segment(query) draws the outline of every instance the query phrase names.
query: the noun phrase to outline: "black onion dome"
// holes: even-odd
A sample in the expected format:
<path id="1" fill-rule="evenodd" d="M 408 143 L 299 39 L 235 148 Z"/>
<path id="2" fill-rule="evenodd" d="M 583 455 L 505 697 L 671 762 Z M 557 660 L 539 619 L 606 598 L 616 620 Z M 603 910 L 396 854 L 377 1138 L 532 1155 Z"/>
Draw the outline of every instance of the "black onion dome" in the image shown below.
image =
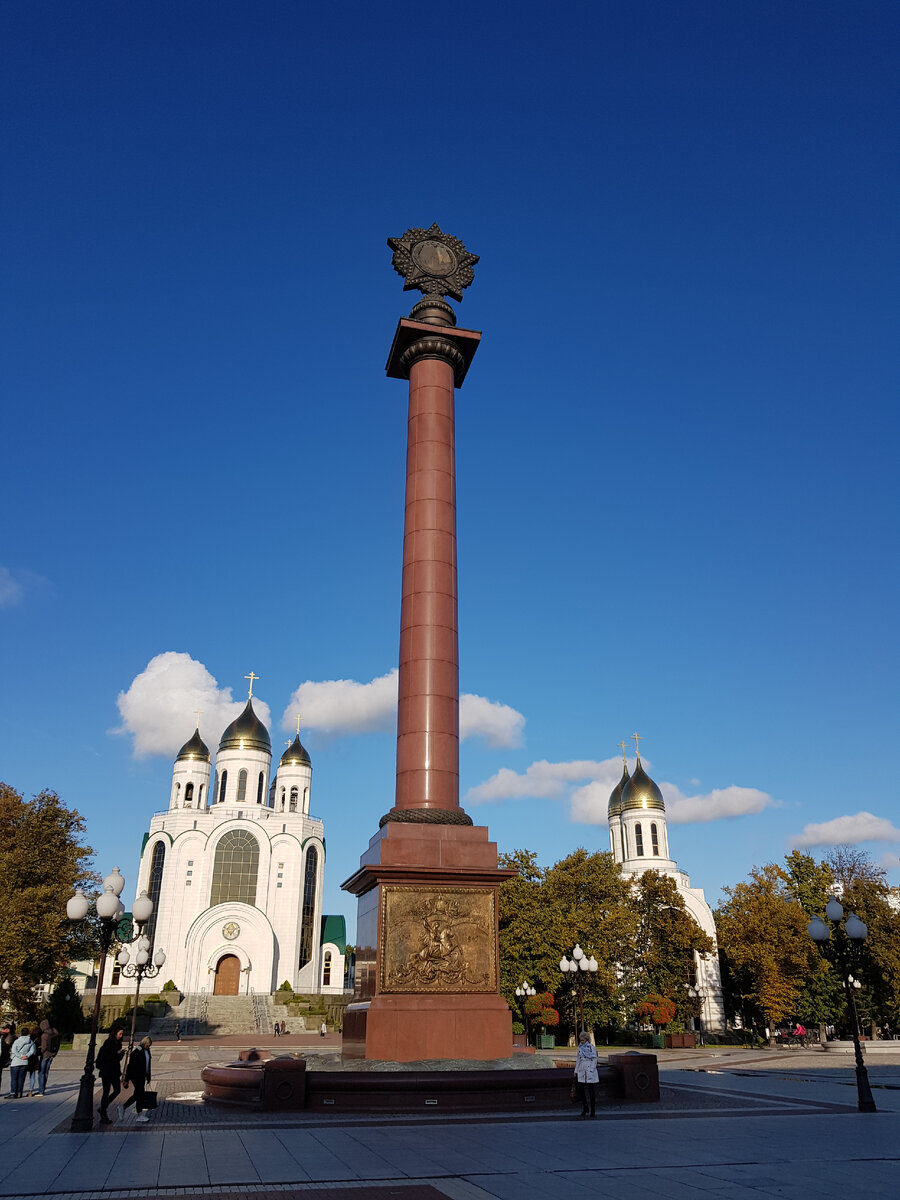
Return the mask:
<path id="1" fill-rule="evenodd" d="M 608 817 L 614 817 L 620 815 L 622 811 L 622 793 L 624 788 L 630 777 L 627 764 L 623 764 L 623 772 L 622 777 L 610 795 L 608 805 Z"/>
<path id="2" fill-rule="evenodd" d="M 634 773 L 625 785 L 622 792 L 622 812 L 637 809 L 653 809 L 665 811 L 665 806 L 662 794 L 655 782 L 646 774 L 639 758 Z"/>
<path id="3" fill-rule="evenodd" d="M 234 749 L 249 749 L 260 750 L 271 754 L 271 744 L 268 731 L 253 710 L 252 699 L 248 699 L 246 706 L 241 715 L 224 730 L 218 749 L 218 753 Z"/>
<path id="4" fill-rule="evenodd" d="M 311 760 L 308 753 L 299 740 L 299 735 L 297 735 L 292 743 L 290 744 L 282 755 L 280 761 L 281 766 L 299 765 L 302 766 L 311 766 Z"/>
<path id="5" fill-rule="evenodd" d="M 175 761 L 190 760 L 197 760 L 206 762 L 210 762 L 210 753 L 208 748 L 202 739 L 199 733 L 199 728 L 198 726 L 192 737 L 181 749 L 178 753 Z"/>

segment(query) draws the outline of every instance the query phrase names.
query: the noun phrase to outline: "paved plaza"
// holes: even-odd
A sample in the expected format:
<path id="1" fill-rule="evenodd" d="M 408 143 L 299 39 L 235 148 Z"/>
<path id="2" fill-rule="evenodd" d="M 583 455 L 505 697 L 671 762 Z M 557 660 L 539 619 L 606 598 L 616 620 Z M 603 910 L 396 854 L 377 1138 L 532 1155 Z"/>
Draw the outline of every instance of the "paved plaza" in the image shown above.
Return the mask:
<path id="1" fill-rule="evenodd" d="M 900 1197 L 900 1052 L 872 1055 L 869 1068 L 878 1114 L 858 1114 L 852 1057 L 797 1050 L 757 1051 L 722 1049 L 660 1052 L 662 1103 L 604 1108 L 594 1122 L 577 1120 L 576 1112 L 529 1116 L 413 1115 L 382 1117 L 244 1113 L 217 1109 L 199 1101 L 199 1073 L 206 1061 L 235 1058 L 233 1039 L 199 1039 L 195 1042 L 159 1043 L 153 1048 L 160 1105 L 147 1125 L 135 1125 L 133 1107 L 126 1120 L 90 1134 L 68 1133 L 84 1056 L 64 1051 L 54 1064 L 46 1097 L 0 1102 L 0 1196 L 115 1200 L 119 1197 L 201 1195 L 207 1198 L 272 1194 L 316 1200 L 488 1200 L 571 1200 L 591 1196 L 622 1200 L 755 1200 L 776 1196 L 794 1200 L 838 1199 L 857 1192 L 876 1198 Z M 337 1053 L 336 1038 L 323 1045 L 308 1040 L 310 1051 Z M 308 1039 L 297 1038 L 272 1049 L 295 1049 Z"/>

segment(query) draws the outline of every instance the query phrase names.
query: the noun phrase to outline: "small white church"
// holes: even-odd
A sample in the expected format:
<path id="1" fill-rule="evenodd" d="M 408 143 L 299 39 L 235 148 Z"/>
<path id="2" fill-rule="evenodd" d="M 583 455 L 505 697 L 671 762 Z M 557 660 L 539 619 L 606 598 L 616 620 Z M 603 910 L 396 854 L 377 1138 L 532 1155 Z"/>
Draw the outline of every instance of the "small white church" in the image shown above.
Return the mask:
<path id="1" fill-rule="evenodd" d="M 636 878 L 649 869 L 673 879 L 688 912 L 716 946 L 717 942 L 713 914 L 701 888 L 691 888 L 689 877 L 670 856 L 664 799 L 658 785 L 645 773 L 638 750 L 634 773 L 630 775 L 626 760 L 623 764 L 623 775 L 608 799 L 608 821 L 611 852 L 623 873 Z M 707 955 L 695 955 L 695 978 L 691 981 L 698 998 L 703 1030 L 724 1031 L 725 1020 L 720 969 L 717 952 Z"/>
<path id="2" fill-rule="evenodd" d="M 223 732 L 213 764 L 198 727 L 175 758 L 168 808 L 153 815 L 143 842 L 136 891 L 146 891 L 155 906 L 145 931 L 156 949 L 165 950 L 166 960 L 155 989 L 170 979 L 183 994 L 271 994 L 287 982 L 295 992 L 337 994 L 343 992 L 346 948 L 342 918 L 322 915 L 325 846 L 323 820 L 310 815 L 312 763 L 298 733 L 282 755 L 270 784 L 272 751 L 269 733 L 253 709 L 252 692 L 242 713 Z M 106 993 L 133 991 L 135 985 L 109 960 Z"/>

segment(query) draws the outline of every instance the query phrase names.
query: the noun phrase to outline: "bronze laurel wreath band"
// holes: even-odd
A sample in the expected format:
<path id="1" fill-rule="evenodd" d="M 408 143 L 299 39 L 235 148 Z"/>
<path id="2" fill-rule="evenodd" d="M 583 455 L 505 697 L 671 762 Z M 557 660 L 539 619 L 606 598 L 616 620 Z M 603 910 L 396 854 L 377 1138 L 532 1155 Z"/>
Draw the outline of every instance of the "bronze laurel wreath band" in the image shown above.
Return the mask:
<path id="1" fill-rule="evenodd" d="M 399 809 L 393 808 L 379 820 L 379 829 L 389 822 L 432 824 L 473 826 L 473 820 L 461 809 Z"/>

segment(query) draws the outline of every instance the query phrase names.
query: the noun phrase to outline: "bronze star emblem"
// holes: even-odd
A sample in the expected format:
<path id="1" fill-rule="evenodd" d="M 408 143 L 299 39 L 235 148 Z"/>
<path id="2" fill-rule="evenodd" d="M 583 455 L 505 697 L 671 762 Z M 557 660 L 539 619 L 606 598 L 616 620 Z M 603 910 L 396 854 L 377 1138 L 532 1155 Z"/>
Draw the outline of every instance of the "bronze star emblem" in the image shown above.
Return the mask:
<path id="1" fill-rule="evenodd" d="M 399 238 L 387 238 L 387 244 L 394 252 L 392 263 L 395 270 L 404 277 L 404 290 L 416 289 L 428 295 L 448 296 L 460 302 L 462 298 L 462 291 L 472 283 L 474 278 L 473 266 L 479 261 L 479 256 L 469 253 L 459 239 L 444 233 L 436 223 L 428 229 L 412 228 Z"/>

